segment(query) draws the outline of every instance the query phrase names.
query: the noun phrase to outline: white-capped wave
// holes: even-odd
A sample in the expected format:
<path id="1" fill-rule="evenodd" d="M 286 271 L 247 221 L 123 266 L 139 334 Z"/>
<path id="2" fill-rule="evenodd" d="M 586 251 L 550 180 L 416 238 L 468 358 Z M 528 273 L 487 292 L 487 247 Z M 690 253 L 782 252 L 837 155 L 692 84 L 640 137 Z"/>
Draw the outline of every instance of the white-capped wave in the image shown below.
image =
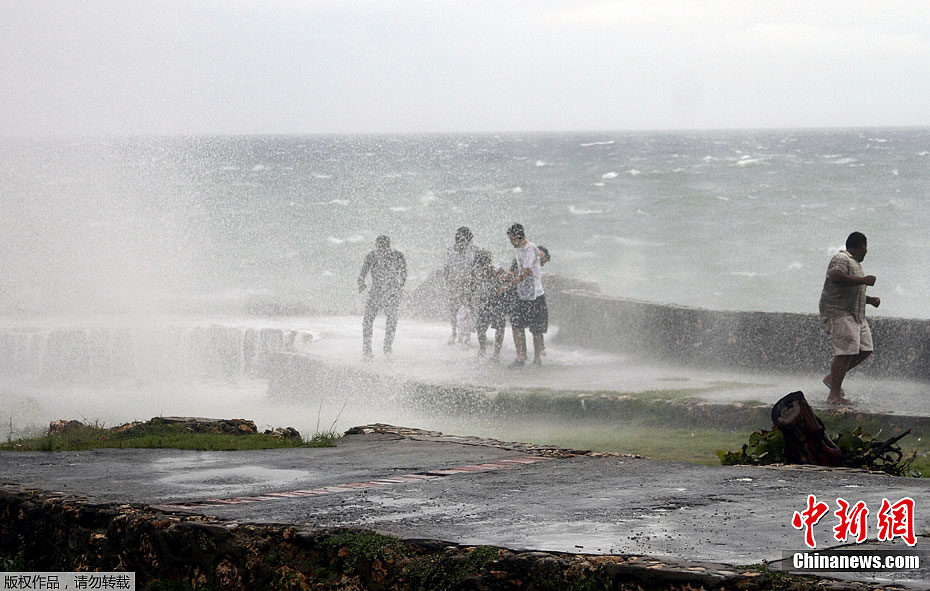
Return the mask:
<path id="1" fill-rule="evenodd" d="M 571 214 L 576 215 L 584 215 L 599 214 L 604 212 L 601 210 L 597 210 L 576 208 L 574 205 L 570 205 L 568 209 Z"/>
<path id="2" fill-rule="evenodd" d="M 752 278 L 765 274 L 760 272 L 750 271 L 733 271 L 728 274 L 734 276 L 739 276 Z"/>
<path id="3" fill-rule="evenodd" d="M 759 164 L 763 164 L 765 163 L 764 159 L 760 158 L 752 158 L 748 156 L 744 156 L 736 162 L 736 165 L 741 166 L 745 166 Z"/>
<path id="4" fill-rule="evenodd" d="M 730 201 L 730 199 L 728 197 L 720 195 L 716 195 L 715 198 L 722 201 Z"/>
<path id="5" fill-rule="evenodd" d="M 319 173 L 313 173 L 312 176 L 317 179 L 323 180 L 324 179 L 328 179 L 332 178 L 332 175 L 325 174 Z"/>
<path id="6" fill-rule="evenodd" d="M 612 179 L 617 177 L 620 175 L 616 172 L 608 172 L 603 174 L 601 178 L 604 179 Z"/>
<path id="7" fill-rule="evenodd" d="M 517 186 L 518 187 L 514 187 L 511 192 L 515 194 L 518 194 L 523 192 L 523 190 L 521 187 Z"/>
<path id="8" fill-rule="evenodd" d="M 632 176 L 637 176 L 642 174 L 642 172 L 636 169 L 631 169 L 626 173 Z"/>
<path id="9" fill-rule="evenodd" d="M 606 184 L 603 182 L 596 182 L 592 185 L 599 187 L 604 187 Z"/>
<path id="10" fill-rule="evenodd" d="M 542 160 L 538 160 L 535 162 L 535 166 L 540 167 L 542 167 L 550 165 L 550 164 Z"/>
<path id="11" fill-rule="evenodd" d="M 334 199 L 330 201 L 327 203 L 343 206 L 347 206 L 349 205 L 349 201 L 344 199 Z"/>
<path id="12" fill-rule="evenodd" d="M 805 266 L 800 262 L 796 261 L 789 264 L 788 267 L 789 270 L 798 270 L 803 268 Z"/>
<path id="13" fill-rule="evenodd" d="M 850 164 L 855 163 L 858 161 L 856 158 L 848 157 L 843 157 L 845 158 L 840 158 L 833 160 L 833 163 L 842 165 L 843 164 Z"/>
<path id="14" fill-rule="evenodd" d="M 347 243 L 359 243 L 365 240 L 364 236 L 357 234 L 344 239 L 332 236 L 328 236 L 327 240 L 334 245 L 339 245 Z"/>
<path id="15" fill-rule="evenodd" d="M 621 245 L 631 247 L 652 246 L 654 247 L 663 246 L 663 244 L 656 242 L 650 242 L 628 237 L 612 235 L 595 235 L 591 238 L 598 239 L 606 239 Z"/>
<path id="16" fill-rule="evenodd" d="M 926 156 L 930 155 L 930 151 L 925 151 L 927 150 L 917 153 L 918 156 Z"/>
<path id="17" fill-rule="evenodd" d="M 612 145 L 616 143 L 613 139 L 608 141 L 600 141 L 585 143 L 580 144 L 580 147 L 588 147 L 606 145 Z"/>
<path id="18" fill-rule="evenodd" d="M 251 170 L 254 172 L 258 172 L 268 170 L 269 168 L 268 166 L 259 164 L 252 167 Z"/>
<path id="19" fill-rule="evenodd" d="M 425 194 L 420 197 L 420 201 L 423 206 L 426 206 L 438 199 L 435 194 L 431 191 L 427 191 Z"/>
<path id="20" fill-rule="evenodd" d="M 392 206 L 394 207 L 390 207 L 390 211 L 396 212 L 400 212 L 409 211 L 410 207 L 400 206 Z"/>
<path id="21" fill-rule="evenodd" d="M 220 166 L 220 170 L 225 171 L 236 171 L 240 169 L 240 167 L 235 165 L 225 165 L 221 167 Z"/>

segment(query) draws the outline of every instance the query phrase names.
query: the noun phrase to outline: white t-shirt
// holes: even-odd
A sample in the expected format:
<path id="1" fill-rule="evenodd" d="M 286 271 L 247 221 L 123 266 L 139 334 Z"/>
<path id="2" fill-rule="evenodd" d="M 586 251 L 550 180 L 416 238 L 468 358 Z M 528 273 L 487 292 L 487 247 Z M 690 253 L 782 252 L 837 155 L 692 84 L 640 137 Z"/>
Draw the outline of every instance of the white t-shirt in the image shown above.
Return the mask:
<path id="1" fill-rule="evenodd" d="M 534 243 L 527 241 L 524 246 L 516 248 L 515 258 L 517 263 L 517 272 L 518 274 L 527 269 L 531 269 L 532 273 L 516 285 L 517 297 L 522 300 L 534 300 L 538 297 L 544 295 L 544 291 L 541 279 L 541 269 L 540 256 L 538 248 Z"/>

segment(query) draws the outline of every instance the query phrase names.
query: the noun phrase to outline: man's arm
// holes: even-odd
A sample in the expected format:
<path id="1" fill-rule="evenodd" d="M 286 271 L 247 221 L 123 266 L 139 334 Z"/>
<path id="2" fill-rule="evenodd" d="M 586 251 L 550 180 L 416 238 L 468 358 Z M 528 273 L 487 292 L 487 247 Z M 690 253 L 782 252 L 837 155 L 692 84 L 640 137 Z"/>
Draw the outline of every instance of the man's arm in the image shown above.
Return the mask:
<path id="1" fill-rule="evenodd" d="M 358 278 L 358 284 L 359 292 L 366 290 L 365 277 L 369 272 L 372 262 L 372 253 L 369 253 L 365 259 Z"/>
<path id="2" fill-rule="evenodd" d="M 868 275 L 864 277 L 857 277 L 846 273 L 839 269 L 833 269 L 828 274 L 828 278 L 835 283 L 846 286 L 861 285 L 874 286 L 876 279 L 875 275 Z"/>
<path id="3" fill-rule="evenodd" d="M 881 301 L 879 297 L 867 296 L 866 297 L 866 304 L 873 305 L 871 306 L 877 307 L 876 308 L 880 306 Z"/>
<path id="4" fill-rule="evenodd" d="M 399 276 L 400 280 L 400 286 L 402 286 L 406 283 L 407 275 L 407 268 L 404 256 L 401 252 L 398 251 Z"/>

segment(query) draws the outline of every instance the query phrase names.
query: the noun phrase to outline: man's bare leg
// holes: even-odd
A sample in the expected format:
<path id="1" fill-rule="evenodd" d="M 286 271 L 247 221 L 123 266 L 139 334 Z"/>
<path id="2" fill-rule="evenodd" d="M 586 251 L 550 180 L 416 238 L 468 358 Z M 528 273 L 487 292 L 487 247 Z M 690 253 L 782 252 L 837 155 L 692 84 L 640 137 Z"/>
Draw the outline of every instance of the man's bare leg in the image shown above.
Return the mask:
<path id="1" fill-rule="evenodd" d="M 525 333 L 524 329 L 512 329 L 514 344 L 516 349 L 517 361 L 525 361 L 526 359 L 527 347 Z"/>
<path id="2" fill-rule="evenodd" d="M 851 401 L 845 398 L 845 393 L 842 389 L 842 383 L 848 371 L 858 365 L 873 353 L 870 351 L 864 351 L 854 355 L 838 355 L 834 357 L 831 366 L 831 371 L 828 377 L 828 382 L 830 386 L 830 392 L 827 399 L 827 403 L 842 404 L 851 404 Z"/>
<path id="3" fill-rule="evenodd" d="M 496 360 L 499 359 L 500 352 L 503 344 L 505 333 L 503 328 L 495 331 L 494 346 L 494 351 L 492 356 L 492 360 Z"/>
<path id="4" fill-rule="evenodd" d="M 544 350 L 544 335 L 541 333 L 537 334 L 533 332 L 534 354 L 534 359 L 533 363 L 537 365 L 541 365 L 541 355 Z"/>

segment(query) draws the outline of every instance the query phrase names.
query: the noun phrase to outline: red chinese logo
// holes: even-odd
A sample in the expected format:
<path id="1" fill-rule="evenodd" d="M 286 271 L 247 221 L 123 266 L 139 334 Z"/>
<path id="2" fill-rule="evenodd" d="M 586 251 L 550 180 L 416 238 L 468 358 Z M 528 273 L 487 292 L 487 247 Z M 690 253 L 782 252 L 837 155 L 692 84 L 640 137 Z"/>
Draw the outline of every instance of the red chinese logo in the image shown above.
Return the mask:
<path id="1" fill-rule="evenodd" d="M 838 541 L 846 542 L 850 534 L 854 536 L 856 543 L 861 543 L 865 541 L 867 536 L 867 523 L 866 519 L 869 513 L 869 510 L 863 501 L 859 501 L 851 509 L 849 504 L 844 498 L 837 498 L 837 502 L 839 509 L 834 513 L 839 519 L 839 524 L 834 527 L 834 538 Z"/>
<path id="2" fill-rule="evenodd" d="M 896 536 L 902 538 L 910 547 L 916 544 L 914 521 L 914 508 L 915 504 L 913 499 L 905 497 L 892 505 L 886 498 L 882 498 L 882 504 L 878 514 L 878 540 L 883 541 L 891 540 Z"/>
<path id="3" fill-rule="evenodd" d="M 893 504 L 883 497 L 881 508 L 877 514 L 878 541 L 890 541 L 899 536 L 909 546 L 916 545 L 915 526 L 915 501 L 908 496 Z M 834 540 L 846 543 L 852 537 L 857 544 L 866 541 L 868 531 L 867 518 L 870 512 L 865 502 L 860 501 L 852 505 L 843 498 L 836 498 L 837 509 L 834 513 L 839 523 L 833 527 Z M 791 523 L 794 528 L 805 531 L 805 544 L 810 548 L 816 548 L 813 527 L 830 511 L 827 503 L 817 501 L 815 495 L 808 495 L 806 510 L 794 512 Z"/>
<path id="4" fill-rule="evenodd" d="M 805 529 L 805 542 L 808 547 L 812 548 L 816 548 L 816 542 L 813 535 L 813 526 L 817 524 L 828 511 L 830 507 L 825 503 L 816 501 L 815 495 L 809 495 L 807 502 L 807 509 L 801 512 L 795 512 L 792 521 L 792 525 L 797 529 Z"/>

